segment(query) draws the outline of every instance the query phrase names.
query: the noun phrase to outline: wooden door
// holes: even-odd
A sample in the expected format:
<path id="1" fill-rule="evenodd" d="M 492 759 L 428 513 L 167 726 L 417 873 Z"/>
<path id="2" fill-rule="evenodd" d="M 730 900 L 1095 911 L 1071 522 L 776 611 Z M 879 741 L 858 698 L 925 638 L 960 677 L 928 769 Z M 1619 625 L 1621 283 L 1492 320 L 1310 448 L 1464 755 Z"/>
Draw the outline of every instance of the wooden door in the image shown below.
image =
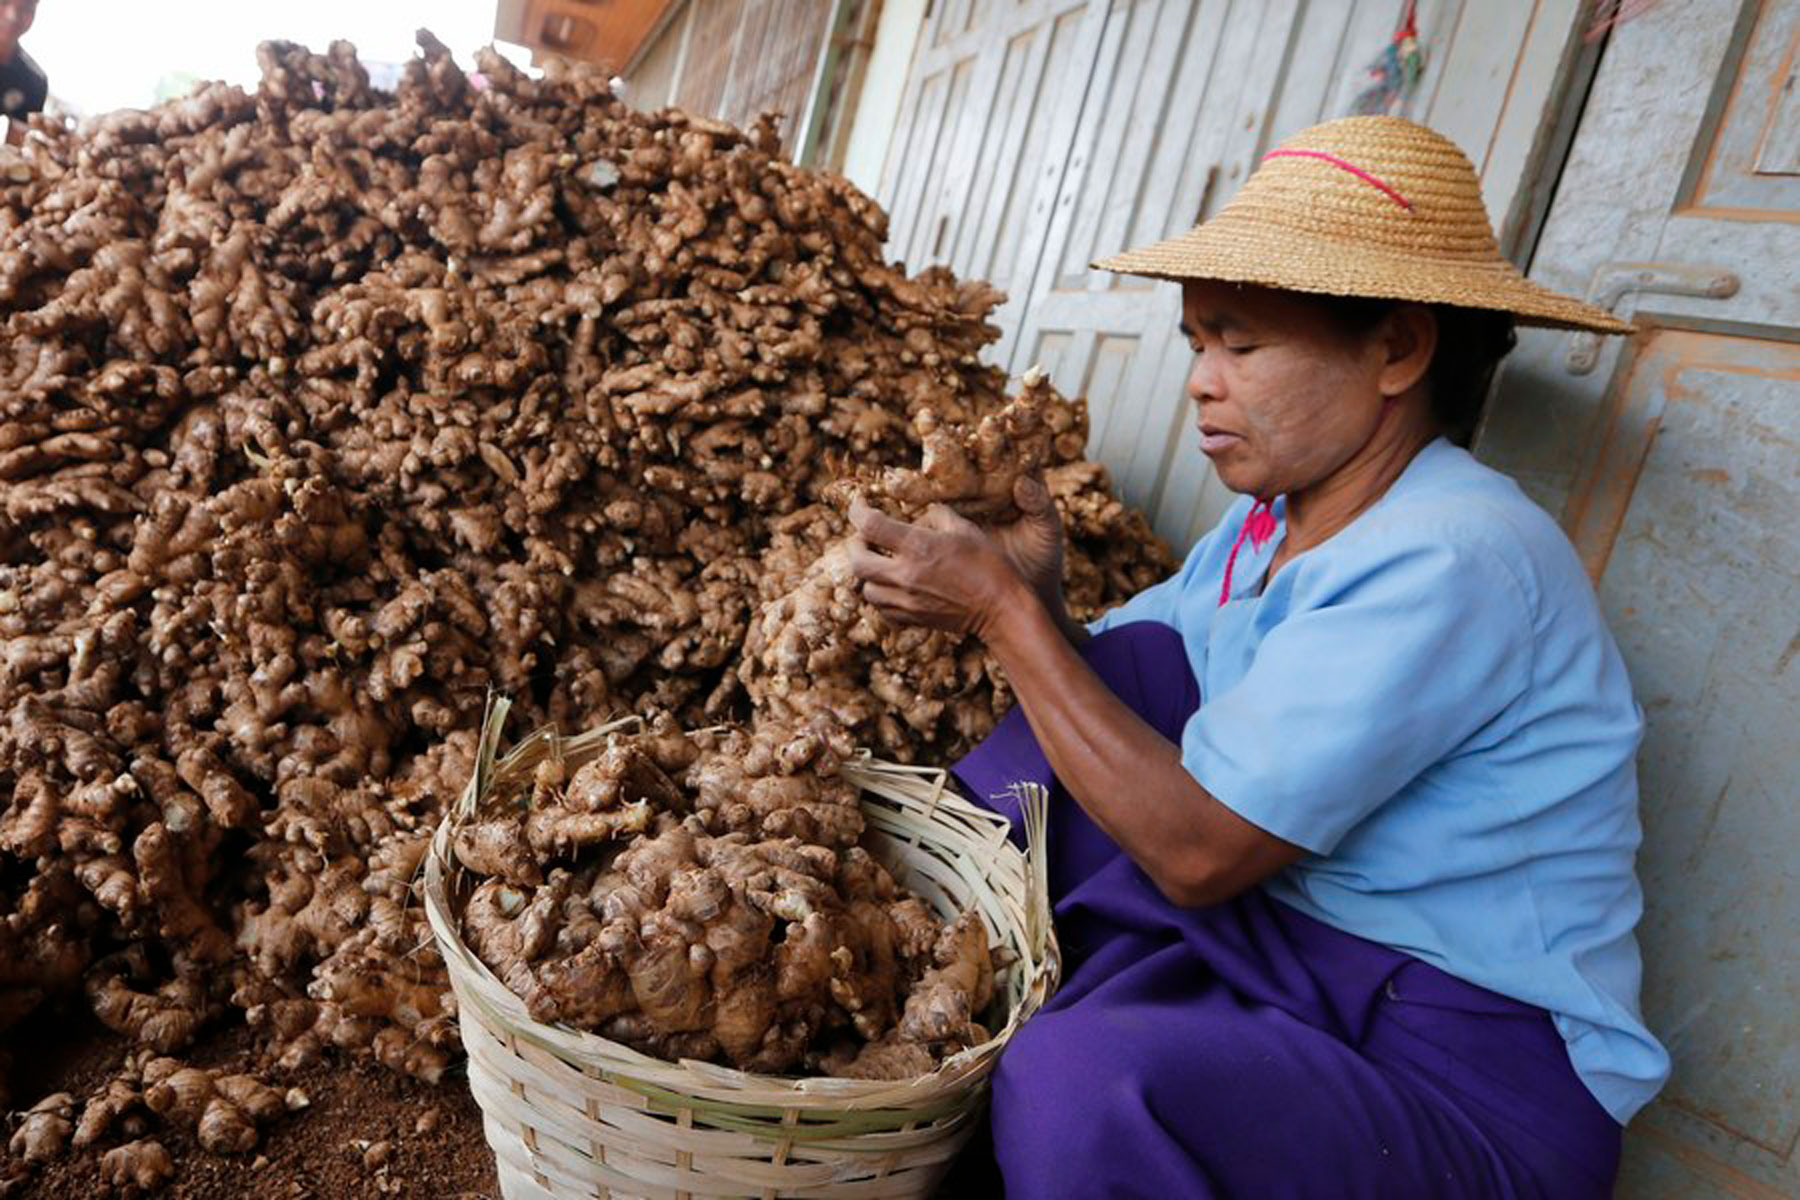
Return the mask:
<path id="1" fill-rule="evenodd" d="M 1480 455 L 1517 476 L 1563 521 L 1595 580 L 1648 720 L 1639 766 L 1646 839 L 1638 863 L 1646 891 L 1644 1013 L 1675 1059 L 1671 1084 L 1629 1130 L 1621 1195 L 1631 1200 L 1800 1199 L 1800 795 L 1800 272 L 1800 4 L 1792 0 L 1691 0 L 1658 6 L 1616 30 L 1600 64 L 1531 269 L 1543 283 L 1615 304 L 1645 330 L 1631 341 L 1533 333 L 1521 341 L 1477 445 Z"/>
<path id="2" fill-rule="evenodd" d="M 1029 282 L 1065 171 L 1068 154 L 1108 8 L 1103 0 L 936 0 L 928 12 L 909 74 L 878 197 L 891 216 L 887 253 L 915 269 L 945 263 L 961 277 L 988 279 L 1010 296 L 995 317 L 1004 337 L 992 360 L 1005 363 L 1015 338 Z"/>

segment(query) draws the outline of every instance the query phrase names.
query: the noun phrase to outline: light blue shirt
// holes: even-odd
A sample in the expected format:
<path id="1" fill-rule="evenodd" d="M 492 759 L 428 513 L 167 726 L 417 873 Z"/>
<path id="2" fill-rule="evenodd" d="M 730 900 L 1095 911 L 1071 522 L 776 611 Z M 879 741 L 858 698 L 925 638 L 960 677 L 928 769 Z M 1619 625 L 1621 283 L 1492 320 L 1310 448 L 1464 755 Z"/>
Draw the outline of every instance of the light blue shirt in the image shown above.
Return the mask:
<path id="1" fill-rule="evenodd" d="M 1408 953 L 1466 981 L 1546 1009 L 1565 1039 L 1574 1067 L 1598 1100 L 1622 1124 L 1653 1096 L 1668 1074 L 1668 1057 L 1639 1016 L 1640 956 L 1632 933 L 1643 906 L 1633 862 L 1640 839 L 1634 761 L 1643 723 L 1625 669 L 1581 565 L 1562 531 L 1508 479 L 1442 439 L 1424 448 L 1379 501 L 1328 541 L 1291 559 L 1264 589 L 1265 574 L 1286 524 L 1260 550 L 1244 541 L 1234 569 L 1231 600 L 1219 604 L 1227 555 L 1250 506 L 1245 498 L 1193 550 L 1179 573 L 1104 616 L 1095 630 L 1150 619 L 1180 631 L 1203 699 L 1182 735 L 1183 764 L 1211 795 L 1257 826 L 1311 853 L 1266 883 L 1269 894 L 1330 925 Z"/>

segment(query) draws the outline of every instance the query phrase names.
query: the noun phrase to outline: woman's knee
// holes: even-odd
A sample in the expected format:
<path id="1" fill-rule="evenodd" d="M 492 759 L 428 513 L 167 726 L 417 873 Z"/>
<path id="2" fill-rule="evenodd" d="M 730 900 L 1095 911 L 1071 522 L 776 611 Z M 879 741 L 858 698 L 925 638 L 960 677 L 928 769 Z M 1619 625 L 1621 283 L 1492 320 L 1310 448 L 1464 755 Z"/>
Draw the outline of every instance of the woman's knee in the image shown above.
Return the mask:
<path id="1" fill-rule="evenodd" d="M 1065 1014 L 1051 1013 L 1035 1018 L 1017 1033 L 1000 1060 L 993 1079 L 991 1122 L 995 1152 L 1010 1197 L 1133 1195 L 1129 1140 L 1133 1113 L 1143 1114 L 1143 1098 L 1129 1072 L 1106 1049 L 1104 1039 L 1085 1032 Z"/>
<path id="2" fill-rule="evenodd" d="M 1025 1024 L 1011 1040 L 997 1065 L 992 1082 L 993 1124 L 997 1143 L 1025 1140 L 1061 1144 L 1087 1136 L 1093 1126 L 1093 1090 L 1097 1083 L 1081 1049 L 1084 1040 L 1062 1013 L 1045 1013 Z"/>

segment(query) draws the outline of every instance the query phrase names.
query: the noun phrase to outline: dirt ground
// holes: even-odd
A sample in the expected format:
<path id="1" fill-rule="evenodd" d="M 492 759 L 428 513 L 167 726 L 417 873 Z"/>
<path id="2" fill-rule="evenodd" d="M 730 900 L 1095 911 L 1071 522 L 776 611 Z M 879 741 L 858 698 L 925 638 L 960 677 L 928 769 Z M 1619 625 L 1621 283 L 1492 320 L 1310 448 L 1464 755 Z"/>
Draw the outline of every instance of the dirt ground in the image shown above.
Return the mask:
<path id="1" fill-rule="evenodd" d="M 263 1072 L 259 1076 L 272 1085 L 301 1088 L 312 1103 L 265 1128 L 260 1146 L 245 1156 L 220 1156 L 203 1151 L 188 1134 L 158 1126 L 149 1135 L 162 1142 L 175 1164 L 175 1178 L 156 1196 L 192 1200 L 354 1200 L 412 1196 L 434 1200 L 499 1200 L 493 1159 L 484 1139 L 479 1111 L 459 1070 L 434 1087 L 370 1064 L 354 1064 L 339 1057 L 291 1073 Z M 25 1030 L 11 1042 L 19 1060 L 14 1078 L 16 1100 L 30 1101 L 51 1091 L 70 1091 L 79 1102 L 118 1069 L 127 1042 L 100 1027 L 61 1031 Z M 98 1197 L 110 1194 L 96 1152 L 69 1156 L 36 1171 L 12 1191 L 0 1180 L 0 1197 Z M 252 1047 L 242 1027 L 223 1031 L 180 1055 L 186 1062 L 210 1068 L 230 1063 L 245 1070 Z"/>
<path id="2" fill-rule="evenodd" d="M 175 1165 L 175 1177 L 154 1196 L 182 1200 L 380 1200 L 391 1196 L 421 1200 L 500 1200 L 493 1159 L 485 1141 L 480 1114 L 459 1067 L 435 1088 L 371 1064 L 332 1057 L 296 1072 L 257 1072 L 266 1083 L 305 1092 L 311 1104 L 265 1127 L 260 1145 L 245 1156 L 223 1156 L 204 1151 L 188 1133 L 154 1123 L 147 1135 L 161 1141 Z M 50 1092 L 67 1091 L 80 1103 L 119 1069 L 128 1041 L 90 1021 L 74 1027 L 66 1020 L 37 1020 L 13 1031 L 15 1102 L 30 1103 Z M 116 1195 L 101 1175 L 100 1154 L 121 1140 L 113 1137 L 99 1151 L 76 1153 L 9 1182 L 5 1168 L 17 1165 L 0 1152 L 0 1200 L 94 1198 Z M 1003 1191 L 984 1138 L 978 1136 L 939 1191 L 939 1197 L 998 1200 Z M 242 1026 L 220 1031 L 179 1055 L 191 1065 L 253 1070 L 253 1044 Z"/>

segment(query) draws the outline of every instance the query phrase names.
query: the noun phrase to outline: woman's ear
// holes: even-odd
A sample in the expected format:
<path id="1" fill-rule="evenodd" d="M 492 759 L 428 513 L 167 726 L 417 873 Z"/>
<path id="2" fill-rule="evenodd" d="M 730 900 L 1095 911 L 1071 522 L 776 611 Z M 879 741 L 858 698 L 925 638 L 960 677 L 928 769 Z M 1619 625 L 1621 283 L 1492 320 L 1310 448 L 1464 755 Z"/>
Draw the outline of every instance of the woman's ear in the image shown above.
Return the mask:
<path id="1" fill-rule="evenodd" d="M 1426 305 L 1404 304 L 1397 307 L 1385 318 L 1379 335 L 1384 356 L 1378 380 L 1383 397 L 1399 397 L 1425 379 L 1435 352 L 1438 335 L 1438 323 L 1435 315 Z"/>

